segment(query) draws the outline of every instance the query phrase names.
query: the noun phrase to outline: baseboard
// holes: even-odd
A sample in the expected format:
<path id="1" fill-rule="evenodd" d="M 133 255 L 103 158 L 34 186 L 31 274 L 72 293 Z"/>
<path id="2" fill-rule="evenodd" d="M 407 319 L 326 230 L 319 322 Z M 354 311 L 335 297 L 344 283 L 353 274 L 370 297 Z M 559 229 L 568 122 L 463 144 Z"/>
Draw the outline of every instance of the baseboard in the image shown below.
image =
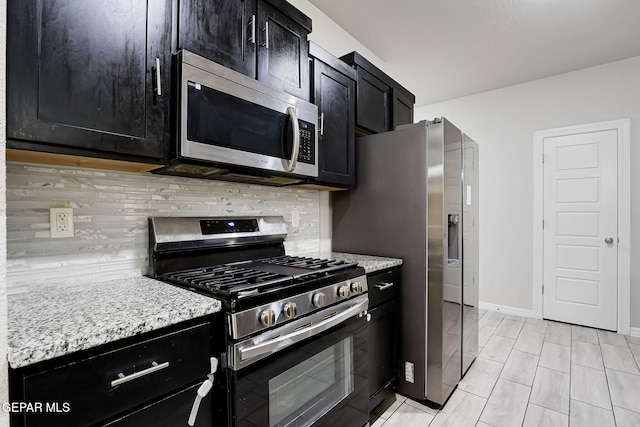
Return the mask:
<path id="1" fill-rule="evenodd" d="M 635 337 L 640 338 L 640 328 L 632 327 L 630 327 L 629 330 L 629 335 Z"/>
<path id="2" fill-rule="evenodd" d="M 536 318 L 534 310 L 531 310 L 514 307 L 480 302 L 478 307 L 483 310 L 492 311 L 525 317 Z"/>

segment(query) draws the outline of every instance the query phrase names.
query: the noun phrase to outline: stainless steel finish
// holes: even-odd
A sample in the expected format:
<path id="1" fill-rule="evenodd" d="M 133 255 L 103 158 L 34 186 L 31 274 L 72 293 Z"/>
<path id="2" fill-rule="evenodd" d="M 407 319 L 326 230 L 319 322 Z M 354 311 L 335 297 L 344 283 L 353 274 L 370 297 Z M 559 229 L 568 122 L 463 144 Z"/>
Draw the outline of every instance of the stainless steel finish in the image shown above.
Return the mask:
<path id="1" fill-rule="evenodd" d="M 269 49 L 269 25 L 268 21 L 266 22 L 265 23 L 265 28 L 262 29 L 262 30 L 265 34 L 265 41 L 261 46 L 266 47 L 264 48 Z"/>
<path id="2" fill-rule="evenodd" d="M 154 245 L 153 250 L 157 250 L 158 244 L 165 244 L 185 242 L 198 242 L 218 240 L 229 244 L 233 244 L 244 238 L 248 238 L 254 241 L 260 239 L 276 241 L 285 239 L 287 235 L 287 226 L 283 217 L 279 216 L 266 217 L 244 217 L 248 219 L 257 219 L 258 223 L 259 231 L 255 232 L 235 233 L 226 233 L 223 235 L 203 235 L 200 226 L 200 220 L 218 219 L 223 220 L 226 218 L 220 217 L 151 217 L 152 224 L 151 229 L 153 233 Z M 227 219 L 242 219 L 242 217 L 231 217 Z"/>
<path id="3" fill-rule="evenodd" d="M 463 309 L 465 282 L 464 268 L 465 242 L 464 232 L 473 222 L 468 223 L 463 205 L 463 173 L 462 132 L 444 118 L 399 127 L 394 131 L 356 138 L 357 177 L 358 187 L 348 193 L 332 194 L 333 226 L 332 239 L 333 251 L 367 253 L 402 258 L 401 326 L 402 336 L 399 357 L 400 367 L 408 363 L 414 366 L 414 381 L 410 382 L 400 375 L 398 391 L 417 400 L 428 400 L 441 405 L 445 402 L 463 373 L 464 342 L 479 331 L 473 321 L 474 312 L 469 311 L 470 330 L 464 329 Z M 467 354 L 467 368 L 477 353 L 477 337 L 474 351 Z M 477 302 L 470 301 L 474 306 L 477 317 Z M 391 169 L 394 173 L 380 173 Z"/>
<path id="4" fill-rule="evenodd" d="M 293 321 L 279 328 L 262 333 L 258 336 L 229 346 L 229 364 L 232 370 L 238 370 L 250 365 L 270 355 L 313 336 L 323 332 L 339 324 L 352 317 L 365 313 L 368 307 L 368 298 L 365 294 L 323 310 L 301 319 Z"/>
<path id="5" fill-rule="evenodd" d="M 362 288 L 363 289 L 362 285 L 359 281 L 355 281 L 355 282 L 350 283 L 350 291 L 353 293 L 358 293 L 362 292 Z"/>
<path id="6" fill-rule="evenodd" d="M 338 287 L 337 291 L 337 295 L 341 298 L 348 298 L 350 295 L 350 286 L 348 285 L 344 285 L 346 286 L 342 286 Z"/>
<path id="7" fill-rule="evenodd" d="M 614 241 L 615 240 L 611 237 L 606 237 L 604 240 L 606 244 L 612 244 Z"/>
<path id="8" fill-rule="evenodd" d="M 300 143 L 300 133 L 298 120 L 296 115 L 295 108 L 289 106 L 286 111 L 286 112 L 290 117 L 293 127 L 293 138 L 294 138 L 292 151 L 291 158 L 285 166 L 286 172 L 293 172 L 296 166 L 297 161 L 299 153 Z"/>
<path id="9" fill-rule="evenodd" d="M 317 292 L 313 294 L 312 302 L 315 307 L 320 308 L 324 307 L 326 304 L 326 294 L 322 292 Z"/>
<path id="10" fill-rule="evenodd" d="M 249 38 L 249 42 L 252 42 L 250 43 L 255 44 L 256 42 L 256 38 L 255 40 L 256 34 L 256 23 L 255 21 L 256 17 L 254 13 L 251 18 L 250 24 L 251 28 L 251 37 Z"/>
<path id="11" fill-rule="evenodd" d="M 463 225 L 462 230 L 463 244 L 462 248 L 463 260 L 463 282 L 462 329 L 462 375 L 466 373 L 477 356 L 479 352 L 479 295 L 477 287 L 479 270 L 478 261 L 479 246 L 478 245 L 479 231 L 477 226 L 479 214 L 478 203 L 478 145 L 467 135 L 463 133 Z"/>
<path id="12" fill-rule="evenodd" d="M 291 319 L 293 319 L 297 317 L 297 305 L 294 303 L 286 303 L 284 306 L 283 311 L 285 316 Z"/>
<path id="13" fill-rule="evenodd" d="M 275 325 L 281 324 L 290 320 L 284 312 L 286 304 L 295 304 L 297 317 L 301 317 L 319 311 L 322 307 L 332 305 L 344 301 L 344 298 L 338 297 L 338 289 L 342 287 L 348 290 L 349 284 L 353 281 L 359 281 L 362 285 L 361 295 L 367 293 L 368 289 L 365 275 L 360 277 L 339 282 L 317 289 L 288 297 L 283 301 L 277 301 L 248 309 L 240 312 L 227 314 L 230 333 L 233 339 L 241 339 L 256 332 L 262 331 L 268 328 L 261 321 L 260 316 L 263 311 L 268 310 L 272 310 L 275 314 Z M 321 306 L 315 303 L 323 303 Z"/>
<path id="14" fill-rule="evenodd" d="M 265 326 L 270 327 L 275 325 L 276 321 L 276 315 L 275 311 L 271 309 L 263 310 L 260 314 L 260 323 Z"/>
<path id="15" fill-rule="evenodd" d="M 393 287 L 396 284 L 392 282 L 382 282 L 373 286 L 377 287 L 380 291 Z"/>
<path id="16" fill-rule="evenodd" d="M 280 91 L 274 89 L 258 81 L 187 51 L 183 50 L 180 53 L 181 62 L 180 97 L 180 119 L 179 123 L 180 151 L 180 156 L 189 159 L 250 167 L 287 173 L 288 159 L 247 152 L 225 147 L 221 147 L 188 140 L 187 133 L 187 110 L 184 106 L 188 105 L 188 83 L 193 82 L 220 91 L 281 113 L 286 114 L 288 108 L 293 107 L 298 119 L 311 123 L 317 123 L 318 109 L 315 105 Z M 318 173 L 317 142 L 317 125 L 313 136 L 313 143 L 316 148 L 313 164 L 303 163 L 298 164 L 295 171 L 295 175 L 317 177 Z"/>
<path id="17" fill-rule="evenodd" d="M 166 362 L 159 364 L 153 360 L 151 367 L 138 372 L 133 373 L 125 376 L 123 373 L 119 373 L 117 379 L 111 381 L 111 387 L 114 387 L 142 377 L 169 367 L 169 362 Z"/>
<path id="18" fill-rule="evenodd" d="M 320 136 L 323 136 L 324 134 L 324 112 L 322 112 L 320 118 Z"/>
<path id="19" fill-rule="evenodd" d="M 162 96 L 161 80 L 160 59 L 159 57 L 156 57 L 155 61 L 156 69 L 156 92 L 157 96 Z"/>

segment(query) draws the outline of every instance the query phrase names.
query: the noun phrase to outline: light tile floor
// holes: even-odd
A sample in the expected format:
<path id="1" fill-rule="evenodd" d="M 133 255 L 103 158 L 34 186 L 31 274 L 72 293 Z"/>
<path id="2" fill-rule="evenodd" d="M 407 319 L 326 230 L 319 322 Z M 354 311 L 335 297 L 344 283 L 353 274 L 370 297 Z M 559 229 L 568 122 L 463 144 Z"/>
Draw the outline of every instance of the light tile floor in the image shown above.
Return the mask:
<path id="1" fill-rule="evenodd" d="M 371 427 L 479 426 L 484 427 L 522 426 L 527 427 L 566 426 L 575 427 L 640 426 L 640 338 L 629 337 L 601 330 L 492 312 L 480 311 L 480 354 L 443 409 L 437 411 L 398 394 L 385 401 L 373 411 L 370 421 Z"/>

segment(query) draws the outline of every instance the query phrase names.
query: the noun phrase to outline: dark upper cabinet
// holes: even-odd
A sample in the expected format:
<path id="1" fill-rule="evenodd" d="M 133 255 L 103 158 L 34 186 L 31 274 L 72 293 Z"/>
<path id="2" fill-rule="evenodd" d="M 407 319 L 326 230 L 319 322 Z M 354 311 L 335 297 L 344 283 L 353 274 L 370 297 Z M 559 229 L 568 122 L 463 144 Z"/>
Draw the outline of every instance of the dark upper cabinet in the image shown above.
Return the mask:
<path id="1" fill-rule="evenodd" d="M 127 160 L 159 162 L 163 155 L 164 143 L 169 137 L 168 113 L 170 81 L 171 31 L 171 0 L 155 0 L 128 2 L 114 2 L 75 0 L 9 0 L 8 5 L 7 36 L 7 125 L 8 147 Z"/>
<path id="2" fill-rule="evenodd" d="M 394 88 L 393 95 L 393 124 L 392 128 L 395 129 L 398 125 L 410 124 L 414 121 L 413 117 L 415 98 L 412 94 L 400 88 Z"/>
<path id="3" fill-rule="evenodd" d="M 256 0 L 180 0 L 179 19 L 179 47 L 200 55 L 241 73 L 256 78 L 256 48 L 255 35 L 257 30 L 256 23 Z"/>
<path id="4" fill-rule="evenodd" d="M 355 71 L 344 63 L 312 43 L 310 49 L 313 70 L 312 91 L 313 102 L 317 105 L 320 118 L 318 133 L 318 154 L 319 174 L 315 182 L 324 184 L 348 187 L 353 187 L 355 183 L 355 136 L 354 132 L 355 88 Z"/>
<path id="5" fill-rule="evenodd" d="M 355 51 L 339 58 L 356 69 L 357 73 L 356 98 L 356 129 L 365 134 L 378 133 L 392 130 L 399 125 L 413 123 L 413 112 L 415 100 L 415 96 Z"/>
<path id="6" fill-rule="evenodd" d="M 261 81 L 270 86 L 305 100 L 309 100 L 308 35 L 311 30 L 311 20 L 284 0 L 180 0 L 179 13 L 178 48 L 187 50 Z"/>

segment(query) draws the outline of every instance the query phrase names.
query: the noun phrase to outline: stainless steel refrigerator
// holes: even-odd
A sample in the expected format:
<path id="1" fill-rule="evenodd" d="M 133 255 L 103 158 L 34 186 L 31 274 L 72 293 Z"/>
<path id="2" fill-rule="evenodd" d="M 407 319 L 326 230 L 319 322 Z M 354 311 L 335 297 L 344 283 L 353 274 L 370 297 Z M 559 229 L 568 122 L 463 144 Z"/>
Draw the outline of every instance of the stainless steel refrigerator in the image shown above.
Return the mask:
<path id="1" fill-rule="evenodd" d="M 401 268 L 400 341 L 397 364 L 398 390 L 401 394 L 436 405 L 443 405 L 475 358 L 478 350 L 478 145 L 444 117 L 400 127 L 393 131 L 358 138 L 356 143 L 357 185 L 353 191 L 332 194 L 333 227 L 332 246 L 334 251 L 348 252 L 402 258 L 404 262 Z"/>

